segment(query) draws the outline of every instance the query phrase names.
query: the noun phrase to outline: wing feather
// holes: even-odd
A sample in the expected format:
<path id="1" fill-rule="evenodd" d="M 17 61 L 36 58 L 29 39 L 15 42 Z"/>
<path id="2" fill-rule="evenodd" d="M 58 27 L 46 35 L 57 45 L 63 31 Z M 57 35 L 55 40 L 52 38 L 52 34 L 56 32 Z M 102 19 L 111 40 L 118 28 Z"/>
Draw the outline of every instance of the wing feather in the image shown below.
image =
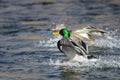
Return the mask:
<path id="1" fill-rule="evenodd" d="M 89 27 L 87 27 L 80 29 L 72 30 L 71 33 L 73 35 L 81 40 L 85 41 L 86 42 L 94 41 L 95 40 L 94 37 L 95 35 L 100 36 L 104 34 L 105 32 L 106 34 L 106 31 L 98 28 L 87 26 Z"/>

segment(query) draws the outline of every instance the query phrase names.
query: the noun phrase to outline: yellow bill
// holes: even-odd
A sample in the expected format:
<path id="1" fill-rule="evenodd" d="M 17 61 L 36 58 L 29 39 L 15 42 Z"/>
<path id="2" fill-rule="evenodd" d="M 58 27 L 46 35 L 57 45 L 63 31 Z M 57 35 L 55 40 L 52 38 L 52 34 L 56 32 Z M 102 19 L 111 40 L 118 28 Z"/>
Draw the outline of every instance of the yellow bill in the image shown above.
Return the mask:
<path id="1" fill-rule="evenodd" d="M 59 31 L 56 31 L 51 34 L 55 35 L 59 35 Z"/>

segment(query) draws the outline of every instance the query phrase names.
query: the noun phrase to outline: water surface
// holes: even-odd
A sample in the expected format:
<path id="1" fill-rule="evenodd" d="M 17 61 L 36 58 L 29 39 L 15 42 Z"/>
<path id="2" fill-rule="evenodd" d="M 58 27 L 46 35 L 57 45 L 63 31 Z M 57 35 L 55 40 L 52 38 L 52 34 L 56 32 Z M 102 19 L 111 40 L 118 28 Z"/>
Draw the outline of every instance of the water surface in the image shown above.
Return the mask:
<path id="1" fill-rule="evenodd" d="M 120 79 L 119 74 L 120 76 L 120 42 L 120 27 L 119 29 L 120 23 L 120 1 L 118 0 L 0 0 L 0 79 L 5 80 L 48 80 L 46 79 L 53 80 L 118 80 Z M 68 28 L 75 28 L 81 25 L 90 25 L 104 29 L 108 31 L 105 35 L 105 36 L 101 38 L 96 37 L 96 41 L 95 42 L 90 44 L 90 54 L 94 54 L 95 56 L 99 57 L 100 60 L 96 62 L 85 63 L 82 65 L 78 67 L 63 67 L 50 65 L 50 60 L 56 61 L 57 59 L 64 60 L 67 58 L 61 53 L 59 51 L 56 46 L 57 41 L 61 38 L 58 36 L 53 36 L 51 33 L 53 32 L 49 29 L 51 28 L 57 24 L 61 24 L 62 23 L 68 26 Z"/>

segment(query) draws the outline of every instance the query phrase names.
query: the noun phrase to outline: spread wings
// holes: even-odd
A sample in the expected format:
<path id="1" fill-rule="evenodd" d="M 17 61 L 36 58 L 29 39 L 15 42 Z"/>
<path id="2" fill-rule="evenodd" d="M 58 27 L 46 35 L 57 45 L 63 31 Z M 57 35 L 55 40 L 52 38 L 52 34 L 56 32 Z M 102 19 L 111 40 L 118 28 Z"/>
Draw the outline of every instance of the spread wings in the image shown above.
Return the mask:
<path id="1" fill-rule="evenodd" d="M 87 27 L 85 27 L 81 29 L 76 29 L 71 31 L 71 35 L 72 35 L 78 38 L 83 41 L 87 42 L 94 41 L 94 36 L 97 35 L 101 36 L 103 33 L 106 33 L 106 31 L 101 29 L 89 26 Z"/>

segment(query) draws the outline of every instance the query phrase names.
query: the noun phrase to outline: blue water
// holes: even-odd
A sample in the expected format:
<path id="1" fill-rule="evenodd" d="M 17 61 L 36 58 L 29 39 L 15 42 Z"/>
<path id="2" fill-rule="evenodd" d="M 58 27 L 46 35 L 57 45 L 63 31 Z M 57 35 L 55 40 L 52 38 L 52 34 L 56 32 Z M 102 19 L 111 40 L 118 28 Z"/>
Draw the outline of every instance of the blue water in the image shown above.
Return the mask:
<path id="1" fill-rule="evenodd" d="M 45 0 L 0 0 L 0 79 L 3 80 L 48 80 L 46 79 L 53 80 L 120 80 L 120 42 L 120 27 L 119 29 L 120 23 L 120 1 L 118 0 Z M 53 62 L 60 58 L 61 61 L 66 60 L 66 57 L 61 53 L 59 51 L 56 46 L 57 41 L 62 37 L 58 36 L 53 36 L 51 30 L 49 29 L 53 27 L 58 24 L 64 24 L 68 26 L 68 28 L 73 29 L 71 28 L 76 28 L 81 25 L 91 25 L 104 29 L 108 31 L 103 37 L 95 37 L 96 41 L 90 44 L 89 43 L 89 48 L 90 54 L 92 54 L 98 57 L 100 59 L 96 62 L 92 62 L 84 63 L 82 65 L 75 67 L 77 66 L 64 67 L 51 65 L 51 59 Z"/>

